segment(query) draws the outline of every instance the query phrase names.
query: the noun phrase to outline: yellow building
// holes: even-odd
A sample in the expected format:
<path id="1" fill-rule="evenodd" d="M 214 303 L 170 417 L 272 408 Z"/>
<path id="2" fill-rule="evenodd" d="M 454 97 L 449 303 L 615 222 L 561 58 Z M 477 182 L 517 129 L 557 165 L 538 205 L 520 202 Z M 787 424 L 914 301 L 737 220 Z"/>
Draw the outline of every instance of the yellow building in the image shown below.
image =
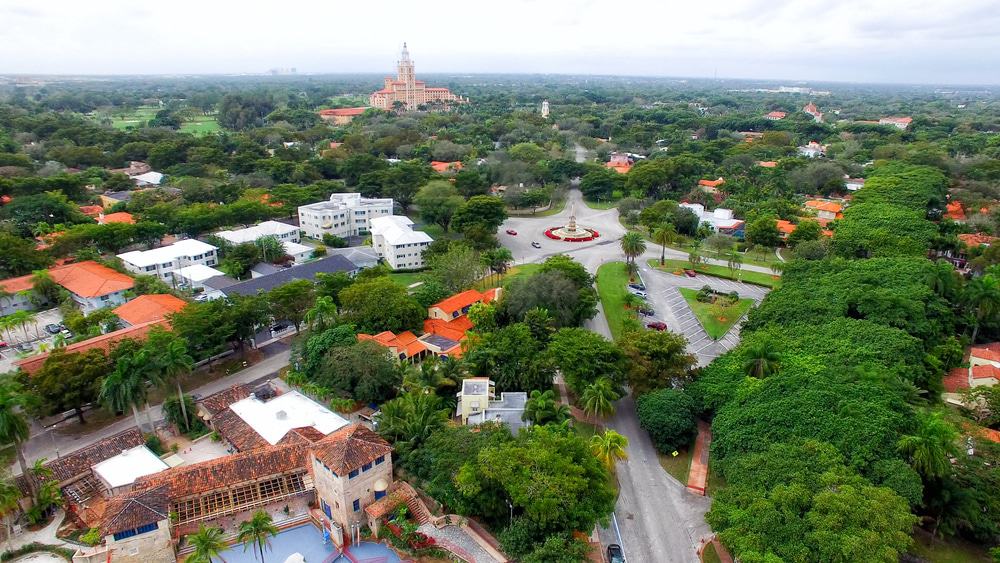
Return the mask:
<path id="1" fill-rule="evenodd" d="M 397 63 L 397 77 L 385 77 L 384 87 L 370 95 L 369 106 L 390 111 L 399 107 L 409 110 L 414 110 L 420 106 L 435 102 L 447 103 L 466 103 L 468 99 L 454 94 L 447 88 L 427 87 L 425 83 L 415 79 L 414 63 L 410 58 L 408 50 L 404 42 L 401 58 Z"/>

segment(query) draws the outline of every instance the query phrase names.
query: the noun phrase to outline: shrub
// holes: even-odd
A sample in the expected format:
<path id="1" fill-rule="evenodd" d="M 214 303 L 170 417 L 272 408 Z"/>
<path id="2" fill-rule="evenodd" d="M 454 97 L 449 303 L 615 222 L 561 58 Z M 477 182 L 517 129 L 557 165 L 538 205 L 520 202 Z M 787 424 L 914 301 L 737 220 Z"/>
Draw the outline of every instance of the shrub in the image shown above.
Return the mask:
<path id="1" fill-rule="evenodd" d="M 344 248 L 348 246 L 348 242 L 342 238 L 328 233 L 324 233 L 322 237 L 322 243 L 328 247 L 337 248 Z"/>
<path id="2" fill-rule="evenodd" d="M 666 453 L 688 446 L 696 434 L 696 402 L 691 396 L 682 391 L 668 388 L 664 388 L 640 396 L 637 403 L 637 412 L 641 426 L 649 433 L 652 441 L 660 452 Z"/>
<path id="3" fill-rule="evenodd" d="M 95 527 L 92 527 L 85 533 L 80 536 L 80 541 L 89 545 L 93 546 L 99 544 L 102 540 L 99 528 Z"/>
<path id="4" fill-rule="evenodd" d="M 158 436 L 154 434 L 150 434 L 146 436 L 145 445 L 158 456 L 166 453 L 163 447 L 162 442 Z"/>

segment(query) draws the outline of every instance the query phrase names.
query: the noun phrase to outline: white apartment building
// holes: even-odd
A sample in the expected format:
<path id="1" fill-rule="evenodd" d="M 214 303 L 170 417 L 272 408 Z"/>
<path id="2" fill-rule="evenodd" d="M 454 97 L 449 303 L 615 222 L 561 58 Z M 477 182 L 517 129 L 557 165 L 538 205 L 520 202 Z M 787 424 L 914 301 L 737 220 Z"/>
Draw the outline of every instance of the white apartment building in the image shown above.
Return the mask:
<path id="1" fill-rule="evenodd" d="M 392 215 L 394 201 L 390 198 L 362 198 L 360 193 L 336 193 L 331 195 L 329 200 L 302 206 L 298 208 L 300 228 L 307 236 L 320 240 L 325 233 L 340 237 L 356 236 L 368 233 L 371 229 L 371 219 Z"/>
<path id="2" fill-rule="evenodd" d="M 216 266 L 219 261 L 216 247 L 194 239 L 185 239 L 170 245 L 147 251 L 135 251 L 119 254 L 118 258 L 122 260 L 127 270 L 140 275 L 152 275 L 169 282 L 173 280 L 173 272 L 179 269 L 199 264 L 207 266 Z"/>
<path id="3" fill-rule="evenodd" d="M 263 237 L 270 236 L 281 242 L 286 254 L 294 258 L 296 264 L 303 263 L 311 257 L 313 248 L 300 244 L 300 229 L 293 225 L 269 220 L 248 228 L 236 230 L 226 230 L 215 233 L 215 235 L 235 245 L 250 242 L 255 242 Z"/>
<path id="4" fill-rule="evenodd" d="M 372 245 L 379 256 L 393 269 L 411 269 L 424 267 L 423 252 L 433 240 L 428 234 L 422 231 L 416 231 L 412 229 L 413 222 L 408 217 L 391 215 L 384 217 L 379 217 L 371 220 Z"/>

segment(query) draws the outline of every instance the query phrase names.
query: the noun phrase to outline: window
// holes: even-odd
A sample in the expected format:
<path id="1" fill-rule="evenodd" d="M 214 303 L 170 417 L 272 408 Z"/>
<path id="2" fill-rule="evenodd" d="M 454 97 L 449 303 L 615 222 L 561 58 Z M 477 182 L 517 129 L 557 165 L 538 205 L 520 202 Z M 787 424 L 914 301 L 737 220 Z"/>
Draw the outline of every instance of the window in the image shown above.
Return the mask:
<path id="1" fill-rule="evenodd" d="M 360 499 L 355 499 L 353 502 L 353 510 L 356 512 L 360 511 Z"/>
<path id="2" fill-rule="evenodd" d="M 355 470 L 350 471 L 349 475 L 349 479 L 352 479 L 358 476 L 359 472 L 356 468 Z"/>
<path id="3" fill-rule="evenodd" d="M 113 534 L 113 536 L 116 541 L 137 535 L 149 532 L 158 529 L 158 523 L 154 522 L 155 523 L 148 524 L 129 530 L 127 530 Z"/>
<path id="4" fill-rule="evenodd" d="M 385 456 L 384 455 L 379 457 L 374 462 L 376 466 L 382 464 L 384 461 Z"/>
<path id="5" fill-rule="evenodd" d="M 372 463 L 369 462 L 369 463 L 364 464 L 362 467 L 362 471 L 365 472 L 369 471 L 372 467 Z"/>

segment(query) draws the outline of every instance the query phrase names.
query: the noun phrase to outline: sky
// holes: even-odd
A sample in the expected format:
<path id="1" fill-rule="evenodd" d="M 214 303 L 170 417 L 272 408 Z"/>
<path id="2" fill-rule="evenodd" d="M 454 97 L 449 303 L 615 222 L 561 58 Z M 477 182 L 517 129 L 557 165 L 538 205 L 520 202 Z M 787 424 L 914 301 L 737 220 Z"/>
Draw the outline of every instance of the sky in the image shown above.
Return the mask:
<path id="1" fill-rule="evenodd" d="M 402 43 L 407 41 L 418 73 L 535 73 L 747 78 L 779 80 L 938 84 L 1000 84 L 1000 8 L 995 0 L 698 0 L 633 0 L 629 2 L 550 0 L 431 2 L 384 0 L 380 2 L 217 0 L 0 0 L 0 74 L 184 74 L 263 73 L 272 68 L 296 68 L 299 73 L 392 73 Z"/>

